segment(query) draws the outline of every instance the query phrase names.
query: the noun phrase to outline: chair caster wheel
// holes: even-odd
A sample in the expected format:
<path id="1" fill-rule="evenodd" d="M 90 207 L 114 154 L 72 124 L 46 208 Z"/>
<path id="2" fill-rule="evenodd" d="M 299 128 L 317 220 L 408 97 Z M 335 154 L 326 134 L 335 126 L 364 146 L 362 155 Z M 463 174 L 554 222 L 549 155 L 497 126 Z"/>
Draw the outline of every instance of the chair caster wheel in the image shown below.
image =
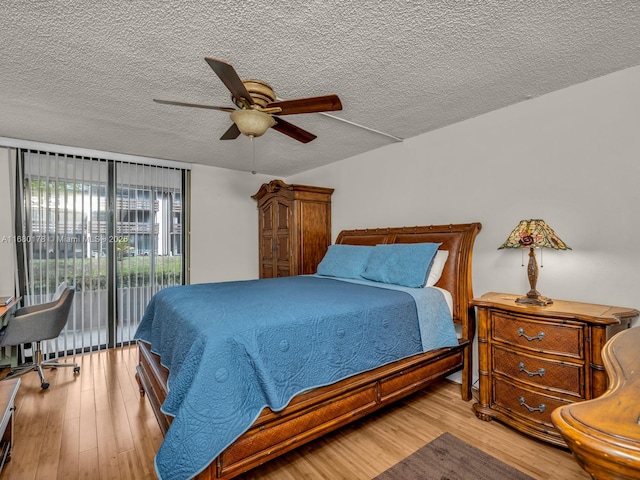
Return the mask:
<path id="1" fill-rule="evenodd" d="M 73 372 L 77 374 L 78 373 L 80 373 L 80 366 L 77 366 L 73 368 Z"/>
<path id="2" fill-rule="evenodd" d="M 48 389 L 50 385 L 48 382 L 42 382 L 41 387 L 44 390 Z"/>

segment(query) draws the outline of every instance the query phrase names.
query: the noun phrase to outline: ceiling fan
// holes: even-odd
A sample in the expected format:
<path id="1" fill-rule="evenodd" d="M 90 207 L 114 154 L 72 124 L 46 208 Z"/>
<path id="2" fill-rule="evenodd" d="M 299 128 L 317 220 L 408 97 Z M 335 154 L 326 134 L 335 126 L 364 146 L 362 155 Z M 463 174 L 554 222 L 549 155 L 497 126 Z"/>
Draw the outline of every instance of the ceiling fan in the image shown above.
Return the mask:
<path id="1" fill-rule="evenodd" d="M 307 143 L 315 139 L 317 136 L 279 117 L 283 115 L 324 112 L 342 110 L 342 103 L 336 94 L 288 100 L 277 100 L 274 92 L 270 85 L 260 80 L 241 80 L 233 67 L 224 61 L 212 58 L 205 57 L 206 61 L 229 90 L 233 101 L 238 108 L 198 104 L 167 100 L 153 99 L 154 102 L 170 105 L 201 108 L 230 112 L 233 123 L 220 139 L 225 140 L 236 139 L 241 133 L 252 138 L 260 136 L 265 133 L 267 129 L 272 128 L 290 137 L 303 143 Z"/>

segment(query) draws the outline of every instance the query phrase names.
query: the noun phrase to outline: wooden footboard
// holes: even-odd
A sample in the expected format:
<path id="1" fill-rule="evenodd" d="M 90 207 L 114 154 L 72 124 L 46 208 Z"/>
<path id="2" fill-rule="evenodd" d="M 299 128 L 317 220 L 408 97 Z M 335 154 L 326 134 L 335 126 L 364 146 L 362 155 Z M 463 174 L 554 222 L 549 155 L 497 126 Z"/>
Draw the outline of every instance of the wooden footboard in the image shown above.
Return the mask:
<path id="1" fill-rule="evenodd" d="M 465 348 L 469 345 L 467 340 L 461 340 L 458 347 L 444 348 L 418 355 L 354 376 L 332 385 L 312 390 L 298 396 L 283 410 L 277 413 L 265 408 L 253 426 L 226 450 L 202 473 L 195 479 L 229 479 L 316 438 L 366 415 L 462 368 Z M 166 381 L 169 373 L 160 363 L 160 358 L 150 350 L 149 343 L 139 342 L 140 359 L 136 376 L 141 387 L 141 393 L 147 395 L 164 434 L 171 424 L 171 418 L 160 411 L 160 407 L 167 394 Z"/>

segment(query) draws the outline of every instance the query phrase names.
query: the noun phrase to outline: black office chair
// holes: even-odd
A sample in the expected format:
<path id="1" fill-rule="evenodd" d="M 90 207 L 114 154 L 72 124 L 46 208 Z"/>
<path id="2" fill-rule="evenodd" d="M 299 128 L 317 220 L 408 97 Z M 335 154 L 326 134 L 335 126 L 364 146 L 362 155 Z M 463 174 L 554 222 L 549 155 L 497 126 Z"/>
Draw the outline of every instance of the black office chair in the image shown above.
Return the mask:
<path id="1" fill-rule="evenodd" d="M 72 367 L 75 374 L 80 373 L 80 366 L 75 363 L 61 363 L 53 361 L 42 361 L 41 341 L 57 338 L 67 322 L 75 291 L 74 287 L 66 287 L 58 300 L 42 304 L 20 308 L 15 313 L 9 320 L 6 326 L 0 332 L 0 347 L 35 343 L 34 362 L 24 365 L 12 370 L 6 378 L 22 375 L 32 370 L 36 370 L 40 377 L 42 389 L 48 389 L 49 383 L 44 380 L 43 368 Z"/>

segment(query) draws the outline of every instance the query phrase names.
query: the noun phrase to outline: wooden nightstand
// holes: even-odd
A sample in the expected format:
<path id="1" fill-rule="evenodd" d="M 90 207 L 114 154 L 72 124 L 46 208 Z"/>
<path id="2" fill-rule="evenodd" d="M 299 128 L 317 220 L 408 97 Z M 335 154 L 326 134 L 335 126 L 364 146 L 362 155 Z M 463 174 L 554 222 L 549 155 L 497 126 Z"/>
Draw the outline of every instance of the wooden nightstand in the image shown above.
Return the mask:
<path id="1" fill-rule="evenodd" d="M 471 305 L 477 307 L 478 319 L 479 390 L 479 400 L 474 406 L 475 414 L 483 420 L 497 419 L 527 434 L 556 445 L 567 446 L 552 424 L 551 411 L 560 406 L 597 397 L 604 393 L 607 387 L 607 377 L 600 352 L 608 339 L 620 331 L 629 328 L 632 320 L 640 314 L 636 309 L 557 300 L 553 304 L 543 307 L 515 304 L 516 295 L 492 292 L 472 301 Z"/>

